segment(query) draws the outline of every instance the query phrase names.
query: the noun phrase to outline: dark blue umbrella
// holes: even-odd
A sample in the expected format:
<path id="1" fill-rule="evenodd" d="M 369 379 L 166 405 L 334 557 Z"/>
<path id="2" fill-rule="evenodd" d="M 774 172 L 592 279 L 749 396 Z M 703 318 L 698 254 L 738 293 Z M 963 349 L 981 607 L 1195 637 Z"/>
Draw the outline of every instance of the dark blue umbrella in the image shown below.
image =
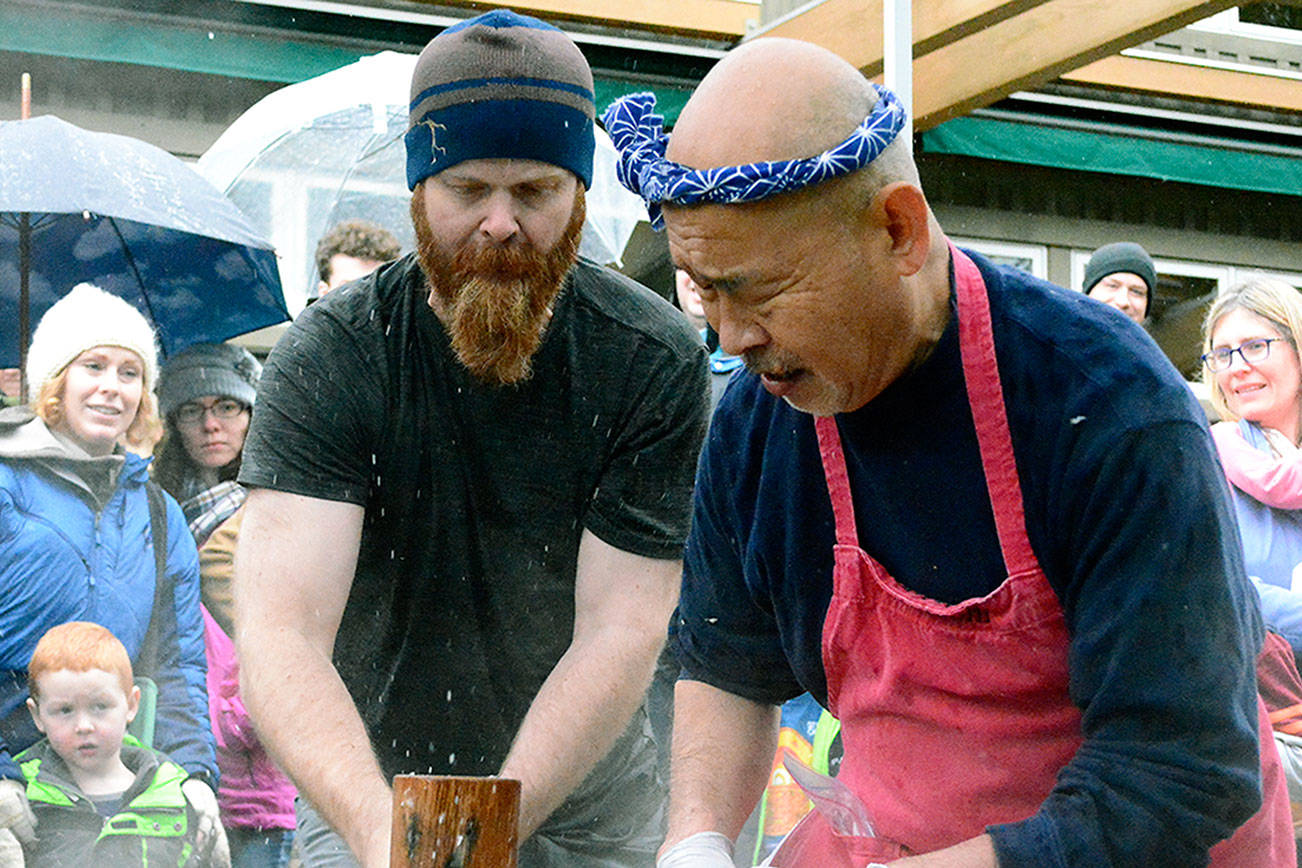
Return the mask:
<path id="1" fill-rule="evenodd" d="M 49 115 L 28 120 L 0 122 L 0 367 L 18 367 L 32 329 L 46 310 L 79 282 L 89 281 L 137 306 L 155 325 L 164 357 L 194 343 L 216 342 L 288 319 L 272 245 L 259 235 L 229 199 L 191 168 L 163 150 L 131 137 L 87 131 Z"/>

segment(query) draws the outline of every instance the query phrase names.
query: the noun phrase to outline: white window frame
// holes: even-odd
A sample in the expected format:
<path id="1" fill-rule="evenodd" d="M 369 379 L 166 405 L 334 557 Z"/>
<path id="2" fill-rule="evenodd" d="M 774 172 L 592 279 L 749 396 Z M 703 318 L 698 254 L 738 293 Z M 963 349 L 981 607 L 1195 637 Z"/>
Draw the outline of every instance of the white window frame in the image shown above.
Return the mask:
<path id="1" fill-rule="evenodd" d="M 1215 265 L 1184 260 L 1159 258 L 1154 258 L 1154 266 L 1158 274 L 1213 279 L 1217 281 L 1217 292 L 1222 291 L 1232 283 L 1233 266 Z M 1093 250 L 1075 250 L 1071 250 L 1070 268 L 1072 289 L 1082 291 L 1086 266 Z"/>
<path id="2" fill-rule="evenodd" d="M 1030 259 L 1031 263 L 1031 273 L 1036 277 L 1044 280 L 1048 280 L 1047 253 L 1047 246 L 1043 245 L 972 238 L 968 237 L 950 236 L 955 245 L 966 248 L 987 256 L 1004 256 Z"/>
<path id="3" fill-rule="evenodd" d="M 1229 270 L 1229 279 L 1226 286 L 1232 286 L 1252 278 L 1265 278 L 1279 280 L 1297 288 L 1302 292 L 1302 272 L 1285 272 L 1247 267 L 1231 266 Z"/>

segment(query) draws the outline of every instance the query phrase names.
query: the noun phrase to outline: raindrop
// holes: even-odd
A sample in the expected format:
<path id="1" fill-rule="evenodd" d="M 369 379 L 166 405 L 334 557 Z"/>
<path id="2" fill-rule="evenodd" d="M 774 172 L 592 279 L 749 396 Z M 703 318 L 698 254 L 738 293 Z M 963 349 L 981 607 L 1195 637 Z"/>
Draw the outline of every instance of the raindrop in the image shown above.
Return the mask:
<path id="1" fill-rule="evenodd" d="M 207 36 L 208 40 L 212 40 L 216 37 L 212 31 L 208 31 Z"/>
<path id="2" fill-rule="evenodd" d="M 449 765 L 455 765 L 456 756 L 454 752 L 449 755 Z"/>
<path id="3" fill-rule="evenodd" d="M 707 617 L 705 619 L 706 623 L 713 625 L 713 624 L 717 624 L 719 619 L 716 617 Z"/>
<path id="4" fill-rule="evenodd" d="M 450 703 L 452 700 L 452 691 L 449 689 L 446 693 L 446 701 Z"/>

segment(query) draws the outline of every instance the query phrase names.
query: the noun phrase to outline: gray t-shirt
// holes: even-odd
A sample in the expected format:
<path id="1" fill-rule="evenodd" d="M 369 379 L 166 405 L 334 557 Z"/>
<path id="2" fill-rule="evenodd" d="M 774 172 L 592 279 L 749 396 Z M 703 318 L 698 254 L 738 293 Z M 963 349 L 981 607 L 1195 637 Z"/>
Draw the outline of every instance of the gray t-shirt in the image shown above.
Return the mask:
<path id="1" fill-rule="evenodd" d="M 356 574 L 335 647 L 335 662 L 364 719 L 386 773 L 495 774 L 534 696 L 572 639 L 576 554 L 583 529 L 620 549 L 651 558 L 679 558 L 687 534 L 694 469 L 709 405 L 704 349 L 678 312 L 654 294 L 613 272 L 583 261 L 572 269 L 527 382 L 513 387 L 488 387 L 473 379 L 455 358 L 441 324 L 427 306 L 423 275 L 410 255 L 308 308 L 277 345 L 264 370 L 240 477 L 243 484 L 362 505 L 366 512 Z"/>

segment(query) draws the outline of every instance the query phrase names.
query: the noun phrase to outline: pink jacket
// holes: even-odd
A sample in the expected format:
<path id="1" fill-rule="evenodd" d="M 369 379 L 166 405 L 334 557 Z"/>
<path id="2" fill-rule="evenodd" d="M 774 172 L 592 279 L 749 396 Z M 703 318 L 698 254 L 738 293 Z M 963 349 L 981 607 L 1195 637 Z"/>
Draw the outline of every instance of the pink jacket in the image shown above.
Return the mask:
<path id="1" fill-rule="evenodd" d="M 216 740 L 220 782 L 218 797 L 223 823 L 227 827 L 266 829 L 295 829 L 294 786 L 272 761 L 258 739 L 238 691 L 238 664 L 233 643 L 204 607 L 205 643 L 208 665 L 207 683 L 211 724 Z"/>

